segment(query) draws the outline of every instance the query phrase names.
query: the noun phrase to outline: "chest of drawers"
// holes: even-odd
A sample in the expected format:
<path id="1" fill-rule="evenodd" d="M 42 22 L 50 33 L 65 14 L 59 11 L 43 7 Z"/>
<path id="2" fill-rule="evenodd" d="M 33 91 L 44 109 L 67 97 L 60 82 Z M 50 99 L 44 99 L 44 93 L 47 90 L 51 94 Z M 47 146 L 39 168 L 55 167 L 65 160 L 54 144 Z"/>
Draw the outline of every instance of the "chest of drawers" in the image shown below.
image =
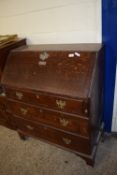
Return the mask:
<path id="1" fill-rule="evenodd" d="M 3 125 L 4 125 L 11 128 L 12 127 L 8 121 L 8 117 L 6 113 L 6 97 L 3 89 L 1 83 L 1 79 L 4 68 L 8 55 L 12 49 L 25 45 L 26 45 L 26 39 L 21 39 L 17 38 L 6 44 L 1 44 L 0 47 L 0 124 Z"/>
<path id="2" fill-rule="evenodd" d="M 49 45 L 25 46 L 11 51 L 7 60 L 2 77 L 2 84 L 6 97 L 6 111 L 10 121 L 14 126 L 20 135 L 36 137 L 43 140 L 73 152 L 78 155 L 84 158 L 88 163 L 93 165 L 94 161 L 99 130 L 101 125 L 103 86 L 103 47 L 99 44 L 68 44 L 66 45 L 62 44 L 60 45 Z"/>

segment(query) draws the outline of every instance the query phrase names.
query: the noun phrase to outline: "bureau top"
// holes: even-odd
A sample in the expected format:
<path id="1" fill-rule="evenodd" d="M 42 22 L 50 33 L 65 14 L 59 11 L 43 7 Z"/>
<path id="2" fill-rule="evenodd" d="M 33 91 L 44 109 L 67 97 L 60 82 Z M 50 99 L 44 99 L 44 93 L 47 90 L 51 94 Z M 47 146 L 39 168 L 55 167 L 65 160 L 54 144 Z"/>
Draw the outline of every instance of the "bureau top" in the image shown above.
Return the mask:
<path id="1" fill-rule="evenodd" d="M 15 49 L 14 51 L 15 51 L 19 50 L 24 52 L 25 51 L 71 51 L 69 50 L 74 51 L 83 51 L 96 52 L 100 50 L 102 46 L 102 44 L 90 43 L 91 44 L 87 43 L 84 43 L 80 44 L 50 44 L 34 45 L 27 45 L 23 47 Z"/>
<path id="2" fill-rule="evenodd" d="M 101 44 L 76 44 L 70 45 L 72 44 L 62 45 L 41 45 L 23 46 L 12 51 L 11 52 L 7 60 L 2 78 L 2 84 L 10 87 L 17 88 L 34 91 L 39 91 L 48 93 L 61 95 L 68 96 L 74 98 L 87 98 L 90 92 L 93 77 L 94 77 L 95 68 L 101 48 Z"/>

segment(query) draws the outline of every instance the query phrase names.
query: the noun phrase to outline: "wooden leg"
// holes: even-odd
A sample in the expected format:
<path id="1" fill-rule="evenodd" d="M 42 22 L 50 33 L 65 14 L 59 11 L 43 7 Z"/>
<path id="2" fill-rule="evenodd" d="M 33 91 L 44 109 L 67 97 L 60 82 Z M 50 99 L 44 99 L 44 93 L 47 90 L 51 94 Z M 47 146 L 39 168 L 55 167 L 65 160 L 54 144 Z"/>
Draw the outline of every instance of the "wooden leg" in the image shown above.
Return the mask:
<path id="1" fill-rule="evenodd" d="M 28 139 L 28 137 L 27 136 L 20 132 L 18 132 L 19 136 L 21 139 L 22 140 L 24 141 Z"/>
<path id="2" fill-rule="evenodd" d="M 94 157 L 89 156 L 91 155 L 88 156 L 76 154 L 78 156 L 79 156 L 84 159 L 88 166 L 89 165 L 93 167 L 94 167 L 95 161 L 95 154 Z"/>
<path id="3" fill-rule="evenodd" d="M 85 160 L 87 164 L 92 166 L 93 167 L 95 163 L 95 158 L 97 149 L 99 142 L 101 139 L 102 137 L 103 139 L 105 138 L 101 136 L 105 136 L 104 131 L 104 124 L 102 123 L 101 127 L 97 136 L 96 142 L 93 148 L 92 153 L 91 155 L 87 155 L 82 153 L 76 154 L 81 157 Z"/>

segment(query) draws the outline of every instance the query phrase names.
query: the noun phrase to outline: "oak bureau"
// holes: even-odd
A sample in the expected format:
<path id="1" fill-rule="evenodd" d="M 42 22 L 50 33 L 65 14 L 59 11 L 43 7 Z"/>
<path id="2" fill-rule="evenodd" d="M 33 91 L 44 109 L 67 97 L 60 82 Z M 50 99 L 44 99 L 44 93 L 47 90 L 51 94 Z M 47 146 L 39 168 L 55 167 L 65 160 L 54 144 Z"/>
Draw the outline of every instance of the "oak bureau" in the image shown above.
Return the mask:
<path id="1" fill-rule="evenodd" d="M 100 135 L 102 119 L 103 86 L 103 76 L 104 64 L 103 47 L 99 44 L 71 44 L 37 45 L 28 45 L 17 48 L 11 51 L 7 59 L 3 73 L 1 82 L 6 99 L 6 112 L 9 119 L 12 124 L 12 128 L 16 130 L 22 138 L 29 136 L 35 137 L 53 144 L 72 152 L 84 158 L 88 164 L 94 165 L 96 149 Z"/>

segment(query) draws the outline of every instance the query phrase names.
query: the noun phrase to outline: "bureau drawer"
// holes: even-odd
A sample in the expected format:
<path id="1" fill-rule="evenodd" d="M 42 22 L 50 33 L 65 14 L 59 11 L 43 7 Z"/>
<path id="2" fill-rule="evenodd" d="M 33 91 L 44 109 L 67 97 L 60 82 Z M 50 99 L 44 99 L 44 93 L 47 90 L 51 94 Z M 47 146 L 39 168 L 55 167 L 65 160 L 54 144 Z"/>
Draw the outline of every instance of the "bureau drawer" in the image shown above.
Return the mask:
<path id="1" fill-rule="evenodd" d="M 63 130 L 76 133 L 76 134 L 88 137 L 90 136 L 89 121 L 88 119 L 83 118 L 79 116 L 61 113 L 61 112 L 52 111 L 47 109 L 38 108 L 33 106 L 18 102 L 14 101 L 8 101 L 7 106 L 7 110 L 11 113 L 19 116 L 25 119 L 31 120 L 43 123 Z"/>
<path id="2" fill-rule="evenodd" d="M 20 90 L 10 89 L 6 89 L 6 94 L 8 98 L 16 100 L 30 104 L 31 104 L 42 107 L 54 109 L 60 111 L 76 114 L 83 115 L 81 116 L 87 117 L 88 115 L 88 111 L 87 102 L 82 100 L 78 100 L 70 98 L 56 97 L 58 96 L 48 95 L 43 93 L 39 93 L 25 92 Z"/>
<path id="3" fill-rule="evenodd" d="M 66 132 L 59 131 L 55 129 L 48 127 L 45 125 L 43 125 L 31 122 L 31 121 L 26 120 L 16 117 L 14 117 L 14 119 L 16 123 L 18 130 L 23 132 L 30 136 L 37 137 L 50 142 L 70 149 L 73 150 L 84 153 L 89 154 L 91 153 L 91 148 L 89 139 L 85 139 L 77 136 L 65 133 Z"/>

